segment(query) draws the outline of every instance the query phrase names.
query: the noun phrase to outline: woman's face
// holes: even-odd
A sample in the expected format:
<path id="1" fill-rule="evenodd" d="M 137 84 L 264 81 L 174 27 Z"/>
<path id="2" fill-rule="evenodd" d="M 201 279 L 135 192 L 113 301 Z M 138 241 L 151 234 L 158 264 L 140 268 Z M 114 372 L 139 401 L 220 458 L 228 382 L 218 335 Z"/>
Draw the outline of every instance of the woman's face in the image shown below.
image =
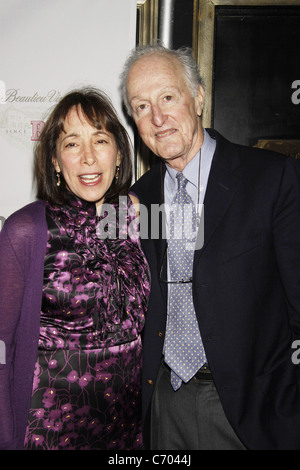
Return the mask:
<path id="1" fill-rule="evenodd" d="M 105 194 L 111 186 L 116 170 L 116 166 L 120 164 L 120 153 L 118 149 L 113 135 L 104 129 L 100 130 L 92 126 L 85 117 L 80 108 L 73 107 L 67 115 L 64 125 L 64 129 L 59 136 L 56 143 L 56 157 L 53 158 L 53 163 L 56 171 L 62 173 L 69 190 L 82 199 L 91 202 L 95 202 L 98 211 L 103 202 Z"/>

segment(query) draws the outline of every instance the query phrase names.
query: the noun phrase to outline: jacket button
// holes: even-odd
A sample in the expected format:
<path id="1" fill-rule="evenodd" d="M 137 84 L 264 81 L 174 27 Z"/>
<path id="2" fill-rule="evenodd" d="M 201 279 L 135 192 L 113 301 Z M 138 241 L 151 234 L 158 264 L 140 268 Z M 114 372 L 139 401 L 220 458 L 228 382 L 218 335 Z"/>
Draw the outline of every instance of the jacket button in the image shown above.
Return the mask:
<path id="1" fill-rule="evenodd" d="M 162 332 L 160 331 L 157 332 L 157 333 L 159 337 L 159 338 L 163 338 L 164 336 Z"/>
<path id="2" fill-rule="evenodd" d="M 150 379 L 147 379 L 147 383 L 152 386 L 154 386 L 154 381 Z"/>

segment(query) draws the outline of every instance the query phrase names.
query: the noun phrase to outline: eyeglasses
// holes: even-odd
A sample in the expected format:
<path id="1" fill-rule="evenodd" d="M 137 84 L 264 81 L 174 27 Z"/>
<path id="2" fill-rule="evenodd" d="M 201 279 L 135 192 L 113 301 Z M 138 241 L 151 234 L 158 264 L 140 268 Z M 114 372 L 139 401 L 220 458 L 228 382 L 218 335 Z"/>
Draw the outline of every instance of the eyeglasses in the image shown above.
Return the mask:
<path id="1" fill-rule="evenodd" d="M 168 280 L 163 278 L 163 270 L 164 264 L 167 258 L 168 243 L 166 245 L 163 256 L 159 274 L 159 282 L 167 284 L 186 284 L 191 283 L 193 282 L 193 278 L 191 277 L 188 279 Z"/>

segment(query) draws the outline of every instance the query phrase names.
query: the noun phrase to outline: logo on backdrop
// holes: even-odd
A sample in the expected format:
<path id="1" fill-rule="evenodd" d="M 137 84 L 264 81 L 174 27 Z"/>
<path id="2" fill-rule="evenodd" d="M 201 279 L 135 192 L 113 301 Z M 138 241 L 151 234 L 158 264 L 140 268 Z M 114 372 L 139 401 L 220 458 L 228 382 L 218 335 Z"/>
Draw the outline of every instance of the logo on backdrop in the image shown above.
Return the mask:
<path id="1" fill-rule="evenodd" d="M 6 91 L 6 103 L 46 103 L 55 104 L 60 100 L 61 96 L 60 92 L 57 90 L 52 90 L 45 94 L 46 95 L 41 95 L 37 92 L 35 92 L 31 95 L 23 95 L 20 91 L 20 89 L 11 88 Z"/>
<path id="2" fill-rule="evenodd" d="M 20 89 L 13 88 L 7 89 L 4 82 L 0 80 L 0 103 L 4 105 L 0 107 L 0 135 L 15 145 L 31 150 L 32 142 L 38 141 L 42 129 L 44 125 L 44 121 L 41 118 L 50 107 L 55 105 L 61 98 L 61 93 L 57 90 L 51 90 L 45 94 L 35 92 L 29 95 L 22 93 Z"/>

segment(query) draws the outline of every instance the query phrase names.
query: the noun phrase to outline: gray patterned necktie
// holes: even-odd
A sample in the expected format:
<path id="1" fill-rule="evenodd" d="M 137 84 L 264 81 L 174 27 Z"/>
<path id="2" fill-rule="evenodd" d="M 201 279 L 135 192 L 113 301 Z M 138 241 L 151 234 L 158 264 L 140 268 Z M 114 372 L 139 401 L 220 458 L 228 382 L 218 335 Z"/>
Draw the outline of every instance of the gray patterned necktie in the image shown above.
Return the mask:
<path id="1" fill-rule="evenodd" d="M 206 361 L 205 354 L 194 309 L 192 293 L 192 282 L 184 283 L 171 283 L 169 291 L 169 308 L 164 355 L 164 360 L 171 369 L 171 383 L 175 391 L 180 388 L 182 381 L 188 382 L 202 366 Z M 196 216 L 195 205 L 186 190 L 187 180 L 182 173 L 177 173 L 176 177 L 178 181 L 178 190 L 172 203 L 170 215 L 170 233 L 168 245 L 168 255 L 171 280 L 188 280 L 192 278 L 194 249 L 196 234 Z"/>

